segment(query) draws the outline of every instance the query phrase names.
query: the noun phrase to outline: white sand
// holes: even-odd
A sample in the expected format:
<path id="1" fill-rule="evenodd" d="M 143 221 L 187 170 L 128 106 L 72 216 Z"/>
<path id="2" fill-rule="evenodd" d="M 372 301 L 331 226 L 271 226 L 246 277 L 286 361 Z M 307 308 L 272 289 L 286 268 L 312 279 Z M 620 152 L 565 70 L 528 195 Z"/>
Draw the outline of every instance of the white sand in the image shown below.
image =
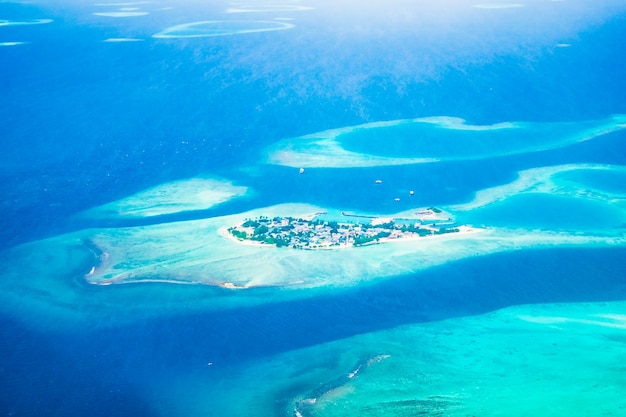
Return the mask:
<path id="1" fill-rule="evenodd" d="M 410 119 L 403 119 L 385 122 L 378 122 L 329 130 L 294 138 L 284 139 L 266 149 L 266 161 L 271 164 L 301 168 L 319 167 L 332 168 L 349 168 L 416 164 L 452 160 L 471 160 L 545 150 L 554 149 L 595 138 L 608 133 L 626 128 L 626 115 L 616 115 L 607 119 L 588 122 L 580 122 L 580 130 L 574 134 L 568 133 L 549 135 L 550 139 L 538 144 L 526 144 L 522 142 L 514 149 L 489 150 L 461 157 L 443 155 L 439 156 L 426 155 L 418 157 L 388 157 L 351 151 L 344 148 L 340 140 L 341 135 L 365 129 L 382 129 L 407 124 L 431 124 L 443 129 L 486 132 L 484 135 L 506 129 L 518 129 L 521 135 L 534 135 L 538 132 L 549 132 L 567 124 L 557 123 L 536 123 L 506 122 L 481 126 L 468 124 L 463 119 L 445 116 Z"/>
<path id="2" fill-rule="evenodd" d="M 313 10 L 313 7 L 295 5 L 273 4 L 261 4 L 252 6 L 244 5 L 232 8 L 228 8 L 225 13 L 254 13 L 277 12 L 283 12 L 302 11 Z"/>
<path id="3" fill-rule="evenodd" d="M 586 325 L 578 322 L 622 311 L 626 308 L 625 302 L 608 303 L 552 304 L 518 306 L 480 315 L 428 323 L 414 324 L 368 333 L 281 353 L 237 366 L 218 382 L 182 376 L 177 379 L 177 393 L 168 397 L 171 402 L 184 398 L 179 404 L 172 404 L 168 414 L 201 416 L 223 410 L 220 415 L 234 416 L 245 415 L 249 410 L 273 410 L 262 413 L 262 417 L 272 416 L 277 397 L 286 402 L 285 393 L 290 391 L 289 411 L 302 407 L 300 415 L 325 417 L 410 415 L 481 416 L 577 416 L 620 415 L 619 410 L 625 409 L 623 328 Z M 523 317 L 555 316 L 565 318 L 564 322 L 555 325 L 525 321 Z M 158 401 L 173 389 L 170 383 L 152 390 L 152 401 Z M 318 388 L 330 383 L 335 388 L 324 393 Z"/>
<path id="4" fill-rule="evenodd" d="M 93 5 L 98 6 L 110 6 L 114 7 L 125 6 L 131 6 L 144 4 L 148 4 L 153 3 L 150 1 L 140 1 L 136 2 L 128 2 L 108 3 L 98 3 Z"/>
<path id="5" fill-rule="evenodd" d="M 290 29 L 296 26 L 292 24 L 276 21 L 238 21 L 217 20 L 213 21 L 203 21 L 184 24 L 169 27 L 158 33 L 153 35 L 154 38 L 194 38 L 218 36 L 234 35 L 261 32 Z"/>
<path id="6" fill-rule="evenodd" d="M 92 14 L 96 16 L 107 17 L 120 18 L 133 17 L 137 17 L 147 15 L 150 13 L 146 12 L 95 12 Z"/>
<path id="7" fill-rule="evenodd" d="M 318 207 L 288 204 L 258 209 L 247 213 L 210 219 L 131 228 L 99 230 L 84 236 L 110 255 L 109 265 L 88 276 L 88 281 L 98 284 L 132 282 L 160 279 L 177 282 L 199 282 L 211 285 L 242 287 L 265 286 L 293 286 L 296 282 L 301 287 L 353 285 L 357 282 L 406 274 L 459 259 L 527 248 L 547 248 L 569 246 L 626 246 L 626 236 L 578 235 L 537 230 L 497 229 L 477 230 L 463 227 L 463 232 L 422 238 L 389 240 L 383 244 L 337 250 L 310 251 L 246 244 L 225 235 L 223 229 L 239 224 L 246 218 L 265 216 L 300 216 L 320 211 Z"/>
<path id="8" fill-rule="evenodd" d="M 135 218 L 150 217 L 187 211 L 207 209 L 235 198 L 245 195 L 248 191 L 247 187 L 237 186 L 226 180 L 219 178 L 190 178 L 166 183 L 141 191 L 126 198 L 91 209 L 83 213 L 84 216 L 100 218 Z"/>
<path id="9" fill-rule="evenodd" d="M 555 174 L 577 170 L 600 170 L 626 172 L 626 166 L 595 164 L 568 164 L 563 165 L 534 168 L 518 172 L 518 178 L 511 183 L 482 190 L 476 193 L 474 199 L 470 202 L 446 207 L 453 211 L 467 211 L 505 200 L 512 196 L 524 193 L 545 193 L 567 195 L 575 195 L 579 197 L 591 197 L 596 200 L 611 200 L 626 197 L 621 195 L 615 195 L 598 190 L 591 193 L 588 186 L 584 185 L 577 187 L 573 184 L 562 184 L 554 179 Z"/>
<path id="10" fill-rule="evenodd" d="M 499 9 L 518 8 L 526 6 L 524 4 L 514 3 L 481 3 L 483 4 L 479 4 L 473 5 L 474 8 L 487 9 Z"/>
<path id="11" fill-rule="evenodd" d="M 33 25 L 48 24 L 53 22 L 53 20 L 51 19 L 32 19 L 34 20 L 24 21 L 23 21 L 0 20 L 0 27 L 5 26 L 16 26 Z"/>
<path id="12" fill-rule="evenodd" d="M 138 42 L 142 41 L 142 39 L 132 38 L 109 38 L 105 40 L 102 42 L 113 43 L 127 43 Z"/>

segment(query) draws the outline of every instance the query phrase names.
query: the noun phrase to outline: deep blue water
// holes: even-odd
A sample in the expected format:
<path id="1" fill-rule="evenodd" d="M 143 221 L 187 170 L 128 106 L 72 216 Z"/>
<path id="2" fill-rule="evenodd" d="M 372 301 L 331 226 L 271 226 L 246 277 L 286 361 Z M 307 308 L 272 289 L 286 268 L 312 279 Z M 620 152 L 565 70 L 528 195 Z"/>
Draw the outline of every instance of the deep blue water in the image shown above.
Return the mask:
<path id="1" fill-rule="evenodd" d="M 622 300 L 626 295 L 626 285 L 621 264 L 626 254 L 625 250 L 574 250 L 522 251 L 453 263 L 413 276 L 403 277 L 311 299 L 205 314 L 200 313 L 121 326 L 113 329 L 75 328 L 53 335 L 26 330 L 14 321 L 5 318 L 0 328 L 3 354 L 0 364 L 2 375 L 0 384 L 3 394 L 2 408 L 10 415 L 60 415 L 89 413 L 93 415 L 153 415 L 135 391 L 155 378 L 166 380 L 205 366 L 208 358 L 220 369 L 286 351 L 404 324 L 479 314 L 512 305 L 531 303 Z M 91 410 L 95 402 L 99 404 L 98 410 Z"/>
<path id="2" fill-rule="evenodd" d="M 605 14 L 561 39 L 575 46 L 556 50 L 550 44 L 486 53 L 501 38 L 514 43 L 525 37 L 512 30 L 494 33 L 435 28 L 429 38 L 404 33 L 396 17 L 415 6 L 395 1 L 380 15 L 366 13 L 360 31 L 338 5 L 320 3 L 315 11 L 295 16 L 295 30 L 196 40 L 154 40 L 148 36 L 174 24 L 220 17 L 227 3 L 177 4 L 174 10 L 139 21 L 95 19 L 95 6 L 79 3 L 0 3 L 0 19 L 23 20 L 50 18 L 54 23 L 24 26 L 0 26 L 0 42 L 27 40 L 29 44 L 0 48 L 0 249 L 86 227 L 125 226 L 230 214 L 267 205 L 293 201 L 352 210 L 391 213 L 422 205 L 442 205 L 466 202 L 479 190 L 512 181 L 519 169 L 570 163 L 626 164 L 626 133 L 618 132 L 561 149 L 475 161 L 345 170 L 309 169 L 305 176 L 293 175 L 293 169 L 259 164 L 266 146 L 278 140 L 339 127 L 384 120 L 446 115 L 465 118 L 471 123 L 580 121 L 599 119 L 626 112 L 624 68 L 626 64 L 626 6 L 618 0 L 598 5 Z M 150 416 L 159 415 L 141 394 L 142 382 L 172 377 L 206 364 L 208 358 L 224 368 L 298 348 L 400 325 L 478 314 L 523 303 L 623 300 L 626 295 L 623 248 L 527 250 L 458 261 L 417 274 L 324 293 L 300 300 L 213 312 L 170 316 L 112 327 L 79 325 L 51 333 L 25 324 L 29 318 L 0 317 L 0 415 L 37 415 Z M 83 210 L 124 197 L 160 183 L 207 173 L 225 177 L 255 189 L 255 195 L 208 210 L 141 221 L 87 221 L 71 217 Z M 143 42 L 117 44 L 100 41 L 128 34 L 145 37 Z M 459 44 L 476 58 L 440 58 Z M 414 189 L 415 197 L 396 203 L 392 198 Z M 519 12 L 542 30 L 545 21 Z M 435 71 L 412 67 L 426 61 Z M 566 28 L 573 24 L 566 15 L 559 22 Z M 372 185 L 376 178 L 384 178 L 384 188 Z M 582 2 L 570 1 L 570 10 L 582 7 Z M 240 168 L 255 166 L 254 174 Z M 116 291 L 108 287 L 91 291 Z"/>

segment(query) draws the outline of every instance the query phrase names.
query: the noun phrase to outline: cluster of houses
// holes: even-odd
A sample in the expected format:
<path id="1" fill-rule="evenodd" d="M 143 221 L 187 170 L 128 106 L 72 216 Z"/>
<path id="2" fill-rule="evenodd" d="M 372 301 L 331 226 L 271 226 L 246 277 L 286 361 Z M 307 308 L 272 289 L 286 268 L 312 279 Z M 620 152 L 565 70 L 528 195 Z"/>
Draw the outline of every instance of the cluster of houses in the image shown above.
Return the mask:
<path id="1" fill-rule="evenodd" d="M 261 216 L 255 219 L 248 219 L 241 225 L 229 228 L 228 232 L 239 240 L 246 240 L 279 247 L 290 247 L 296 249 L 329 249 L 341 247 L 359 246 L 378 243 L 389 240 L 427 236 L 438 234 L 458 232 L 459 228 L 428 226 L 421 223 L 405 224 L 399 224 L 390 219 L 374 219 L 370 224 L 352 223 L 340 223 L 333 221 L 323 221 L 319 219 L 307 219 L 287 217 L 278 217 L 270 218 Z"/>

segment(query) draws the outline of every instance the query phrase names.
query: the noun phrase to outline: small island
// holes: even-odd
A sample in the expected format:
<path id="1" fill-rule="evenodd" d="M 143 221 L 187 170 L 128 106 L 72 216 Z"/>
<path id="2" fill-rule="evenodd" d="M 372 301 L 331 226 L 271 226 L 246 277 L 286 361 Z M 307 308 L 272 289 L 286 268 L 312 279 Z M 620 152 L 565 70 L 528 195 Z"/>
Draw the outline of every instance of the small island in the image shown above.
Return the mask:
<path id="1" fill-rule="evenodd" d="M 253 244 L 308 250 L 333 249 L 362 246 L 402 239 L 409 239 L 453 233 L 457 233 L 470 228 L 466 226 L 456 226 L 452 220 L 426 222 L 422 220 L 410 219 L 400 219 L 373 217 L 368 216 L 344 215 L 369 219 L 369 223 L 359 222 L 346 223 L 329 220 L 322 220 L 317 217 L 319 213 L 305 218 L 283 217 L 278 216 L 271 218 L 263 216 L 252 219 L 246 219 L 242 224 L 226 229 L 229 235 L 241 242 L 249 242 Z M 428 208 L 428 213 L 419 212 L 423 214 L 441 213 L 437 208 Z"/>

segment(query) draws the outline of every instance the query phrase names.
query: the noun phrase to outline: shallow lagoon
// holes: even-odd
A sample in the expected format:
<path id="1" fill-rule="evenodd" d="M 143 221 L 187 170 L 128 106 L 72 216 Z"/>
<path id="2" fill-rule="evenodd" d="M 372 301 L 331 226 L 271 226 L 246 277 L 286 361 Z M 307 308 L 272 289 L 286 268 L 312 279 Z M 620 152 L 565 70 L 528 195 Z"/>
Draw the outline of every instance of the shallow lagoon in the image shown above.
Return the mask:
<path id="1" fill-rule="evenodd" d="M 269 163 L 288 166 L 346 168 L 429 163 L 444 161 L 484 159 L 560 148 L 599 137 L 626 128 L 626 119 L 624 115 L 617 115 L 604 120 L 563 123 L 502 122 L 490 125 L 473 125 L 460 118 L 445 116 L 380 122 L 335 129 L 284 140 L 272 145 L 267 151 L 267 159 Z"/>
<path id="2" fill-rule="evenodd" d="M 439 413 L 455 416 L 478 414 L 488 416 L 507 415 L 512 408 L 521 415 L 535 415 L 549 412 L 556 415 L 610 412 L 626 408 L 626 404 L 619 394 L 624 388 L 618 376 L 623 370 L 618 363 L 623 354 L 622 344 L 626 317 L 622 314 L 624 306 L 619 303 L 576 305 L 524 306 L 499 311 L 487 315 L 423 325 L 403 327 L 378 335 L 359 336 L 334 346 L 343 351 L 341 364 L 333 369 L 344 367 L 346 373 L 350 371 L 348 356 L 357 364 L 360 358 L 385 358 L 360 367 L 359 373 L 341 385 L 321 394 L 315 403 L 307 402 L 310 392 L 296 397 L 295 403 L 303 416 L 350 416 L 357 410 L 360 415 L 415 413 Z M 606 380 L 606 384 L 596 384 L 599 379 Z M 576 361 L 577 367 L 571 368 L 571 361 Z"/>
<path id="3" fill-rule="evenodd" d="M 266 207 L 231 215 L 192 220 L 164 220 L 155 224 L 87 229 L 23 245 L 4 253 L 6 287 L 40 295 L 25 304 L 10 291 L 4 293 L 6 312 L 32 308 L 40 314 L 47 310 L 47 320 L 89 322 L 98 316 L 97 311 L 109 311 L 106 292 L 120 296 L 122 305 L 143 291 L 152 295 L 149 304 L 135 303 L 123 313 L 111 310 L 102 323 L 135 322 L 131 309 L 138 315 L 182 314 L 186 311 L 220 311 L 309 298 L 315 295 L 420 273 L 454 262 L 523 250 L 567 248 L 593 249 L 626 247 L 624 227 L 626 217 L 620 194 L 606 194 L 581 182 L 563 181 L 560 175 L 584 170 L 620 176 L 624 170 L 618 166 L 596 166 L 583 164 L 540 168 L 524 171 L 511 183 L 477 192 L 474 201 L 452 207 L 452 222 L 480 227 L 472 232 L 394 241 L 358 248 L 313 251 L 244 244 L 227 237 L 226 228 L 242 223 L 247 218 L 283 216 L 304 217 L 320 212 L 322 218 L 346 222 L 364 221 L 359 217 L 343 216 L 340 210 L 301 204 L 288 204 Z M 177 212 L 189 213 L 240 198 L 248 189 L 223 179 L 191 179 L 164 184 L 82 214 L 85 222 L 95 213 L 95 221 L 102 215 L 124 218 L 130 213 L 139 220 Z M 429 223 L 428 217 L 420 216 L 420 208 L 385 216 Z M 97 286 L 125 287 L 105 291 L 88 289 Z M 73 312 L 80 304 L 82 313 L 76 317 Z M 184 305 L 176 305 L 181 296 L 186 297 Z M 20 281 L 22 274 L 33 278 Z"/>
<path id="4" fill-rule="evenodd" d="M 626 172 L 604 171 L 590 171 L 582 169 L 580 170 L 574 170 L 557 174 L 555 178 L 568 182 L 587 185 L 591 189 L 601 190 L 609 193 L 618 194 L 622 194 L 626 192 Z"/>
<path id="5" fill-rule="evenodd" d="M 153 35 L 154 38 L 163 38 L 167 39 L 176 38 L 196 38 L 233 35 L 250 33 L 271 31 L 288 29 L 293 28 L 292 24 L 274 21 L 239 21 L 223 20 L 221 21 L 203 21 L 184 24 L 167 28 L 161 32 Z"/>
<path id="6" fill-rule="evenodd" d="M 598 6 L 579 1 L 515 4 L 445 1 L 432 4 L 393 0 L 379 6 L 333 2 L 262 5 L 151 2 L 82 4 L 0 2 L 0 35 L 4 82 L 0 118 L 3 124 L 0 278 L 0 410 L 3 414 L 120 416 L 223 415 L 293 416 L 374 415 L 424 413 L 453 415 L 576 414 L 623 414 L 624 226 L 624 120 L 625 82 L 618 69 L 624 68 L 624 2 L 614 1 Z M 486 224 L 490 229 L 472 236 L 390 244 L 352 252 L 298 253 L 240 246 L 213 233 L 247 216 L 300 210 L 314 210 L 400 216 L 431 205 L 448 209 L 458 220 Z M 226 188 L 205 194 L 207 184 L 186 179 L 226 178 Z M 249 31 L 267 27 L 256 22 L 289 22 L 289 30 Z M 226 281 L 250 288 L 221 288 Z M 152 37 L 169 29 L 174 37 Z"/>
<path id="7" fill-rule="evenodd" d="M 484 158 L 543 149 L 550 147 L 560 147 L 578 140 L 586 140 L 605 130 L 624 128 L 619 126 L 611 127 L 607 120 L 607 127 L 600 127 L 604 122 L 548 123 L 538 124 L 519 122 L 506 122 L 483 126 L 469 124 L 464 121 L 451 118 L 442 117 L 393 122 L 386 126 L 356 127 L 338 135 L 337 140 L 349 151 L 388 157 L 415 157 L 434 158 L 439 160 Z M 622 123 L 626 121 L 622 116 Z"/>
<path id="8" fill-rule="evenodd" d="M 526 194 L 513 196 L 503 202 L 487 206 L 463 217 L 468 222 L 500 227 L 541 229 L 579 231 L 577 232 L 605 230 L 609 233 L 620 228 L 626 231 L 626 214 L 623 208 L 602 202 L 591 200 L 576 200 L 569 197 L 556 195 L 525 193 Z"/>
<path id="9" fill-rule="evenodd" d="M 264 410 L 258 415 L 346 416 L 357 414 L 371 416 L 404 413 L 429 413 L 459 416 L 477 414 L 489 416 L 503 415 L 504 410 L 520 410 L 520 414 L 539 414 L 548 409 L 555 415 L 605 412 L 609 413 L 626 407 L 622 396 L 623 384 L 620 379 L 624 324 L 623 302 L 588 304 L 544 304 L 519 306 L 471 317 L 449 319 L 431 323 L 408 325 L 361 335 L 268 357 L 250 366 L 221 369 L 218 364 L 199 368 L 177 383 L 154 384 L 151 388 L 162 400 L 164 413 L 199 415 L 212 411 L 230 415 L 243 415 L 249 409 Z M 188 400 L 182 405 L 176 400 L 184 391 Z M 227 399 L 238 396 L 235 405 Z M 217 392 L 228 393 L 220 400 Z M 278 381 L 267 385 L 267 380 Z"/>

